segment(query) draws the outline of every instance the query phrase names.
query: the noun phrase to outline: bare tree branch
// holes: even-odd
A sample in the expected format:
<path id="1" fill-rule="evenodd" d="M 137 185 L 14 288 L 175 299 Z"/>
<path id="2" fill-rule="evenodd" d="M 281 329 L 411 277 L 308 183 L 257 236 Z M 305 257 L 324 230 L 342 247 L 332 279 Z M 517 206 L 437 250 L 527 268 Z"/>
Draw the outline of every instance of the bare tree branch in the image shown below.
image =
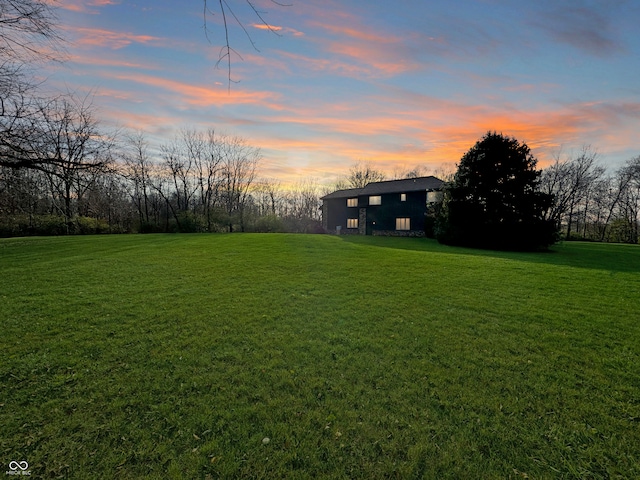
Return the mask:
<path id="1" fill-rule="evenodd" d="M 216 69 L 222 64 L 226 63 L 229 90 L 232 83 L 239 83 L 232 79 L 231 73 L 232 69 L 232 56 L 235 55 L 242 61 L 243 59 L 236 49 L 231 46 L 229 17 L 232 17 L 235 22 L 242 30 L 249 41 L 253 49 L 258 52 L 260 51 L 248 30 L 245 23 L 236 13 L 228 0 L 218 0 L 219 10 L 222 20 L 224 35 L 224 43 L 220 50 L 218 61 L 216 63 Z M 246 5 L 248 5 L 255 17 L 274 35 L 281 36 L 277 29 L 267 22 L 264 16 L 265 12 L 261 12 L 251 0 L 245 0 Z M 215 11 L 210 10 L 208 0 L 203 0 L 203 23 L 207 40 L 212 44 L 208 31 L 207 14 L 215 15 Z M 282 7 L 291 6 L 291 4 L 282 3 L 275 0 L 271 0 L 272 3 Z"/>
<path id="2" fill-rule="evenodd" d="M 58 34 L 57 25 L 57 19 L 53 9 L 48 2 L 41 0 L 0 0 L 0 57 L 6 62 L 23 64 L 29 62 L 44 60 L 48 61 L 58 59 L 62 37 Z"/>

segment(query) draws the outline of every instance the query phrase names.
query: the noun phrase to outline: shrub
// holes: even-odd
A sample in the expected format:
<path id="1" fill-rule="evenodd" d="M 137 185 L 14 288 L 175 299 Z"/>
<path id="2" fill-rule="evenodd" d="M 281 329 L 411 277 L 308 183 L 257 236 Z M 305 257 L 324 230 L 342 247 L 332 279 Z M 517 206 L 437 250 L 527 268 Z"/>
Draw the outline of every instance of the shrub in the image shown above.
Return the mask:
<path id="1" fill-rule="evenodd" d="M 104 234 L 110 232 L 110 228 L 107 222 L 103 219 L 101 219 L 83 216 L 73 218 L 73 232 L 69 232 L 71 233 L 84 235 L 91 234 Z"/>
<path id="2" fill-rule="evenodd" d="M 284 227 L 283 223 L 281 219 L 275 215 L 265 215 L 257 219 L 255 223 L 255 232 L 262 233 L 269 233 L 284 232 Z"/>

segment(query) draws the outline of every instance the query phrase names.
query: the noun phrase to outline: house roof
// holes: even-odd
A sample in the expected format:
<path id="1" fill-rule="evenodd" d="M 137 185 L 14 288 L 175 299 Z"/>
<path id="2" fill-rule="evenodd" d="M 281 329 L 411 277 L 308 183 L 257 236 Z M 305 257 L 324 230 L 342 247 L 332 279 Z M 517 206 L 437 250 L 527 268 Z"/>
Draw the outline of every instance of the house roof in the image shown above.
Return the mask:
<path id="1" fill-rule="evenodd" d="M 376 195 L 390 193 L 401 193 L 415 191 L 440 190 L 444 182 L 436 177 L 430 176 L 426 177 L 422 177 L 405 179 L 379 182 L 371 183 L 365 186 L 361 191 L 360 195 Z"/>
<path id="2" fill-rule="evenodd" d="M 338 190 L 320 198 L 325 199 L 346 198 L 357 197 L 363 189 L 361 188 L 357 188 L 353 189 Z"/>
<path id="3" fill-rule="evenodd" d="M 369 183 L 363 188 L 338 190 L 322 197 L 321 200 L 330 199 L 356 197 L 360 195 L 377 195 L 391 193 L 403 193 L 417 191 L 440 190 L 444 182 L 436 177 L 431 176 Z"/>

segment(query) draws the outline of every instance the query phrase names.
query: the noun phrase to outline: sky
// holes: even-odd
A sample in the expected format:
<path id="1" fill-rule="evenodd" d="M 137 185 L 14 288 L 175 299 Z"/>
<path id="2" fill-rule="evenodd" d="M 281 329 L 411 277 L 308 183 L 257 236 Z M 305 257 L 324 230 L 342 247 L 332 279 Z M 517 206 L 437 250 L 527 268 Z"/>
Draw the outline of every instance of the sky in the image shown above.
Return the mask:
<path id="1" fill-rule="evenodd" d="M 143 131 L 154 146 L 169 142 L 183 129 L 209 130 L 242 137 L 263 152 L 260 175 L 290 183 L 305 178 L 328 184 L 347 172 L 357 160 L 389 173 L 421 168 L 428 173 L 444 168 L 452 170 L 465 152 L 488 131 L 495 131 L 527 143 L 543 168 L 559 156 L 565 158 L 589 146 L 598 153 L 600 163 L 614 169 L 640 152 L 640 2 L 636 0 L 365 0 L 253 0 L 269 30 L 243 0 L 226 0 L 249 35 L 227 14 L 232 55 L 230 84 L 226 62 L 218 62 L 226 37 L 218 0 L 208 0 L 209 13 L 204 15 L 204 0 L 57 0 L 57 14 L 66 44 L 66 62 L 47 67 L 47 83 L 58 89 L 92 97 L 100 118 L 110 126 Z"/>

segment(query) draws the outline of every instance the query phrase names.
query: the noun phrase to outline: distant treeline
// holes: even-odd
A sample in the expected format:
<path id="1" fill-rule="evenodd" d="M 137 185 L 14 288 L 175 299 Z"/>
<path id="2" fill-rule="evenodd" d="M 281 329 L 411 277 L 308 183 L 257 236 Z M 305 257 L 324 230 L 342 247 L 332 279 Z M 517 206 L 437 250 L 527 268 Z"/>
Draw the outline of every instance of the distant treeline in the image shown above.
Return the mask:
<path id="1" fill-rule="evenodd" d="M 265 232 L 320 232 L 320 187 L 310 179 L 284 189 L 278 181 L 258 178 L 262 158 L 259 150 L 240 138 L 216 134 L 212 131 L 183 130 L 177 138 L 160 147 L 153 156 L 143 134 L 139 133 L 128 137 L 122 144 L 96 145 L 90 159 L 66 155 L 58 161 L 21 166 L 0 166 L 0 236 L 46 235 L 151 232 L 225 232 L 242 231 Z M 77 132 L 67 132 L 59 139 L 67 144 L 54 150 L 68 152 L 80 150 L 81 146 L 68 144 L 78 140 Z"/>
<path id="2" fill-rule="evenodd" d="M 183 130 L 176 138 L 152 151 L 142 132 L 130 135 L 120 142 L 100 135 L 86 125 L 90 117 L 81 105 L 65 105 L 64 126 L 83 126 L 66 132 L 55 123 L 56 138 L 50 138 L 52 152 L 59 152 L 57 160 L 20 166 L 10 165 L 0 166 L 0 236 L 170 232 L 321 232 L 320 197 L 327 191 L 311 179 L 307 179 L 285 189 L 278 181 L 260 178 L 261 155 L 259 150 L 238 137 L 219 135 L 212 131 Z M 579 154 L 562 159 L 557 157 L 553 164 L 542 170 L 540 189 L 554 196 L 553 205 L 545 215 L 555 221 L 564 238 L 596 241 L 638 243 L 638 220 L 640 208 L 640 156 L 630 160 L 612 173 L 597 163 L 597 155 L 586 147 Z M 359 163 L 337 185 L 343 188 L 354 186 L 363 175 L 379 180 L 385 178 L 382 172 L 372 171 L 370 165 Z M 80 146 L 80 131 L 92 132 Z"/>
<path id="3" fill-rule="evenodd" d="M 542 171 L 541 182 L 541 190 L 554 195 L 552 207 L 547 211 L 547 218 L 555 220 L 565 240 L 584 240 L 609 242 L 638 243 L 640 200 L 640 156 L 631 159 L 614 171 L 609 171 L 597 163 L 597 155 L 591 148 L 584 148 L 579 154 L 565 159 L 556 158 L 554 163 Z"/>

